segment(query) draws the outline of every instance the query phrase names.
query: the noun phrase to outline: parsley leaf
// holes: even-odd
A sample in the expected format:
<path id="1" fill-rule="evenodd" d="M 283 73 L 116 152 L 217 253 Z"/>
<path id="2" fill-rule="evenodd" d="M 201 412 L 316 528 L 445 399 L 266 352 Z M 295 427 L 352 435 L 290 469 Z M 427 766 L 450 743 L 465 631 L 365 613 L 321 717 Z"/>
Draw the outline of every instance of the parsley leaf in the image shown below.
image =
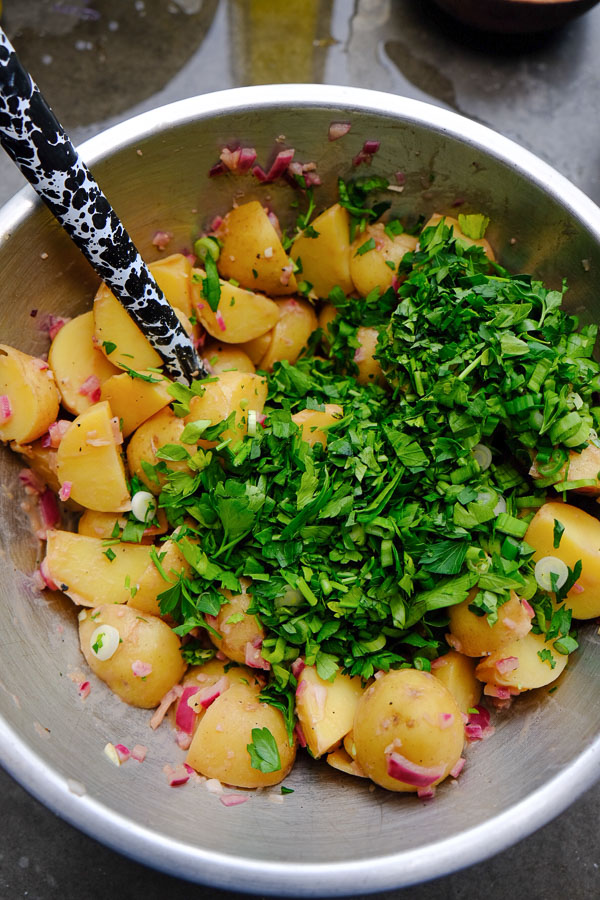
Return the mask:
<path id="1" fill-rule="evenodd" d="M 277 744 L 271 732 L 267 727 L 261 728 L 253 728 L 251 733 L 252 739 L 252 743 L 247 744 L 247 750 L 250 755 L 251 761 L 251 767 L 265 773 L 271 773 L 281 770 L 281 762 Z"/>

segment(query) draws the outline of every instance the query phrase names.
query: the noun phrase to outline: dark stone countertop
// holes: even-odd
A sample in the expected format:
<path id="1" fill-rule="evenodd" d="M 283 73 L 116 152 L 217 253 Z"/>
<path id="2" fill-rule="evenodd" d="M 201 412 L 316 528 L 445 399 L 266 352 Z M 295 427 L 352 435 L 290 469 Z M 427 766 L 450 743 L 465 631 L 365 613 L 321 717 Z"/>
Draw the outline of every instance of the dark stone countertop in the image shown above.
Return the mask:
<path id="1" fill-rule="evenodd" d="M 596 202 L 600 202 L 600 67 L 600 7 L 555 33 L 525 38 L 487 37 L 455 24 L 425 0 L 267 0 L 91 0 L 57 4 L 49 0 L 5 0 L 2 24 L 66 128 L 78 142 L 131 115 L 186 96 L 243 84 L 305 81 L 345 84 L 389 91 L 446 106 L 486 124 L 528 147 L 573 181 Z M 4 773 L 0 772 L 3 837 L 0 847 L 0 899 L 5 900 L 103 900 L 108 896 L 149 900 L 197 897 L 233 900 L 242 895 L 191 885 L 151 870 L 118 855 L 71 828 L 39 804 Z M 381 900 L 429 900 L 475 900 L 592 898 L 599 895 L 600 830 L 599 823 L 600 786 L 595 786 L 566 813 L 521 843 L 480 865 L 419 887 L 380 894 Z M 22 186 L 21 176 L 6 158 L 0 158 L 0 204 Z"/>

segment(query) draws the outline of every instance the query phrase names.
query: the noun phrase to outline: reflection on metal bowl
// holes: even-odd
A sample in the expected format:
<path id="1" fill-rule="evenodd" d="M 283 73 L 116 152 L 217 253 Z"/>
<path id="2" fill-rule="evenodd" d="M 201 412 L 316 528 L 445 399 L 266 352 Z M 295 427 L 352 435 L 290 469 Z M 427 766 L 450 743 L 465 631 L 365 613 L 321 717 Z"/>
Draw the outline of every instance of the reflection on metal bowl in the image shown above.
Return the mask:
<path id="1" fill-rule="evenodd" d="M 68 675 L 84 665 L 77 645 L 75 609 L 58 595 L 40 595 L 31 577 L 39 548 L 19 503 L 18 460 L 7 450 L 1 454 L 0 536 L 4 575 L 0 588 L 0 761 L 31 793 L 74 825 L 125 854 L 186 879 L 264 894 L 323 897 L 395 888 L 444 874 L 498 852 L 551 819 L 576 798 L 600 771 L 600 708 L 589 703 L 600 681 L 600 650 L 594 625 L 581 629 L 582 649 L 571 662 L 555 693 L 531 692 L 498 717 L 495 737 L 469 750 L 466 769 L 457 784 L 444 784 L 433 802 L 425 805 L 413 796 L 392 795 L 306 759 L 286 782 L 295 790 L 278 805 L 261 792 L 239 807 L 227 809 L 202 787 L 169 788 L 161 768 L 180 759 L 168 727 L 150 734 L 147 712 L 125 706 L 96 680 L 84 705 Z M 289 85 L 245 88 L 185 100 L 118 125 L 83 145 L 83 153 L 142 252 L 150 261 L 159 254 L 151 239 L 158 228 L 173 232 L 172 248 L 189 247 L 200 226 L 227 210 L 234 196 L 267 200 L 276 211 L 288 210 L 293 190 L 286 184 L 260 186 L 251 176 L 207 178 L 221 145 L 236 139 L 256 148 L 260 163 L 267 164 L 282 134 L 299 161 L 316 161 L 323 183 L 316 200 L 323 207 L 334 199 L 337 176 L 351 174 L 351 161 L 368 139 L 382 142 L 369 171 L 389 175 L 401 169 L 406 179 L 394 207 L 403 216 L 450 210 L 459 201 L 464 211 L 482 211 L 493 220 L 489 235 L 502 263 L 514 271 L 533 271 L 555 286 L 569 279 L 568 306 L 585 320 L 600 319 L 600 209 L 549 166 L 500 135 L 445 110 L 386 94 L 332 86 Z M 26 188 L 0 212 L 0 313 L 2 341 L 40 355 L 48 346 L 30 311 L 71 315 L 89 308 L 95 287 L 94 274 Z M 147 761 L 115 769 L 101 752 L 107 741 L 149 745 Z M 351 132 L 332 143 L 326 139 L 331 121 L 352 122 Z"/>
<path id="2" fill-rule="evenodd" d="M 462 22 L 466 24 L 485 31 L 513 34 L 539 32 L 558 28 L 592 8 L 599 0 L 435 0 L 438 6 Z"/>

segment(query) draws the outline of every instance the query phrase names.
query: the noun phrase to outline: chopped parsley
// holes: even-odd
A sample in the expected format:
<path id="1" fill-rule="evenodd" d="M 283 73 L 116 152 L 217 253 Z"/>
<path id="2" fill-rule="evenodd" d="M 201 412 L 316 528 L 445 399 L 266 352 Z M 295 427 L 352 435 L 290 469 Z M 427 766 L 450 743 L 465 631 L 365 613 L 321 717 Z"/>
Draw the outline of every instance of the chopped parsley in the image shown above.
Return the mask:
<path id="1" fill-rule="evenodd" d="M 279 751 L 275 740 L 271 732 L 267 727 L 261 728 L 253 728 L 251 734 L 252 738 L 252 742 L 246 746 L 251 759 L 251 767 L 265 773 L 271 773 L 281 770 L 281 763 Z"/>

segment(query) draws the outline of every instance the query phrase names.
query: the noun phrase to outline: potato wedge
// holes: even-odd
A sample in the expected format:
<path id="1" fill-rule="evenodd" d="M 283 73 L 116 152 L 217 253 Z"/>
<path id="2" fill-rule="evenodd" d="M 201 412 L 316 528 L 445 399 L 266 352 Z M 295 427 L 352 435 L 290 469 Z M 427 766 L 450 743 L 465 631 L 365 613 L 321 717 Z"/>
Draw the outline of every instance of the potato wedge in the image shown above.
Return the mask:
<path id="1" fill-rule="evenodd" d="M 316 315 L 312 306 L 306 301 L 291 298 L 276 301 L 279 318 L 270 332 L 270 342 L 264 354 L 258 364 L 259 368 L 268 371 L 272 370 L 275 362 L 286 360 L 293 364 L 299 356 L 303 348 L 307 345 L 309 337 L 316 328 L 318 324 Z"/>
<path id="2" fill-rule="evenodd" d="M 175 583 L 179 574 L 189 575 L 191 569 L 175 541 L 168 540 L 156 548 L 160 569 L 156 564 L 154 560 L 150 557 L 146 568 L 139 578 L 136 584 L 137 588 L 136 592 L 132 591 L 128 600 L 128 605 L 146 613 L 161 616 L 160 606 L 157 597 Z M 164 578 L 163 573 L 168 577 Z"/>
<path id="3" fill-rule="evenodd" d="M 190 413 L 185 419 L 186 423 L 202 420 L 209 420 L 213 425 L 228 418 L 231 413 L 236 413 L 233 425 L 223 431 L 219 437 L 220 441 L 231 440 L 231 447 L 247 433 L 249 411 L 253 410 L 258 414 L 262 412 L 268 391 L 266 379 L 256 374 L 233 371 L 220 373 L 217 382 L 207 383 L 202 397 L 193 397 L 190 403 Z"/>
<path id="4" fill-rule="evenodd" d="M 415 236 L 402 233 L 393 237 L 386 234 L 383 222 L 365 226 L 365 231 L 356 237 L 350 248 L 350 275 L 355 289 L 363 298 L 373 290 L 378 288 L 381 294 L 391 286 L 399 263 L 406 253 L 415 250 L 418 240 Z M 365 245 L 373 249 L 362 250 Z"/>
<path id="5" fill-rule="evenodd" d="M 210 367 L 209 371 L 215 374 L 219 374 L 225 371 L 234 371 L 255 373 L 255 367 L 250 357 L 242 350 L 237 346 L 232 346 L 221 343 L 212 343 L 204 348 L 203 358 Z"/>
<path id="6" fill-rule="evenodd" d="M 600 521 L 577 507 L 568 504 L 553 501 L 544 504 L 537 512 L 531 522 L 524 540 L 535 549 L 534 561 L 547 556 L 554 556 L 563 561 L 572 570 L 578 561 L 582 561 L 582 571 L 576 583 L 569 592 L 567 601 L 576 619 L 590 619 L 600 615 Z M 554 524 L 556 520 L 565 527 L 558 548 L 554 547 Z"/>
<path id="7" fill-rule="evenodd" d="M 0 343 L 0 440 L 26 443 L 42 436 L 56 419 L 59 407 L 59 394 L 52 371 L 44 361 L 26 354 L 7 345 Z"/>
<path id="8" fill-rule="evenodd" d="M 104 401 L 92 406 L 73 421 L 62 439 L 57 452 L 57 474 L 62 486 L 70 483 L 70 497 L 84 507 L 100 511 L 121 512 L 130 510 L 131 502 L 122 457 L 115 436 L 112 412 L 108 403 Z"/>
<path id="9" fill-rule="evenodd" d="M 127 459 L 130 472 L 135 475 L 147 486 L 148 490 L 158 495 L 165 481 L 165 476 L 161 473 L 156 473 L 157 481 L 149 477 L 144 469 L 144 463 L 154 466 L 160 462 L 157 452 L 167 444 L 181 444 L 181 437 L 186 425 L 185 419 L 176 415 L 170 407 L 165 407 L 137 428 L 130 438 L 127 448 Z M 167 460 L 163 461 L 168 471 L 189 471 L 189 466 L 185 460 Z M 194 452 L 191 446 L 182 444 L 190 452 Z"/>
<path id="10" fill-rule="evenodd" d="M 319 442 L 325 447 L 327 443 L 327 428 L 340 420 L 343 416 L 343 408 L 337 404 L 325 404 L 325 410 L 302 410 L 292 415 L 292 419 L 296 424 L 300 426 L 303 440 L 312 446 Z"/>
<path id="11" fill-rule="evenodd" d="M 251 291 L 265 292 L 268 296 L 276 296 L 295 292 L 297 286 L 295 277 L 291 268 L 291 262 L 284 250 L 279 237 L 265 210 L 257 200 L 233 208 L 224 218 L 216 232 L 216 237 L 223 243 L 217 265 L 221 278 L 237 280 L 241 286 Z"/>
<path id="12" fill-rule="evenodd" d="M 94 315 L 92 310 L 68 321 L 57 334 L 50 347 L 48 360 L 60 392 L 63 406 L 74 415 L 78 415 L 98 401 L 99 395 L 94 398 L 93 391 L 85 390 L 81 392 L 82 387 L 90 378 L 96 382 L 98 394 L 101 386 L 108 379 L 119 371 L 101 350 L 97 349 L 93 342 L 94 332 Z"/>
<path id="13" fill-rule="evenodd" d="M 78 605 L 92 607 L 108 604 L 122 604 L 127 602 L 150 562 L 150 547 L 126 543 L 110 545 L 110 549 L 114 556 L 112 560 L 106 554 L 108 548 L 101 539 L 64 531 L 48 531 L 47 548 L 45 562 L 51 580 Z"/>
<path id="14" fill-rule="evenodd" d="M 211 631 L 209 635 L 211 642 L 230 659 L 239 663 L 254 663 L 253 668 L 268 668 L 268 664 L 263 665 L 262 659 L 260 655 L 260 647 L 265 635 L 263 627 L 255 616 L 249 616 L 246 612 L 251 602 L 251 596 L 247 591 L 249 582 L 243 579 L 242 584 L 242 593 L 234 595 L 231 591 L 224 589 L 220 590 L 225 599 L 217 616 L 207 620 L 219 637 Z"/>
<path id="15" fill-rule="evenodd" d="M 156 373 L 150 372 L 140 372 L 148 381 L 125 372 L 118 372 L 104 382 L 101 391 L 101 399 L 109 402 L 114 416 L 119 419 L 123 436 L 127 437 L 143 423 L 172 402 L 173 399 L 167 390 L 169 381 Z"/>
<path id="16" fill-rule="evenodd" d="M 564 670 L 568 661 L 568 656 L 560 653 L 555 649 L 552 642 L 545 643 L 545 636 L 531 632 L 521 639 L 514 641 L 480 662 L 475 671 L 477 678 L 489 685 L 512 688 L 520 692 L 545 686 L 555 681 Z"/>
<path id="17" fill-rule="evenodd" d="M 298 718 L 309 748 L 314 757 L 319 757 L 336 746 L 352 728 L 358 700 L 363 691 L 361 679 L 357 677 L 353 678 L 338 672 L 333 682 L 325 681 L 318 676 L 316 668 L 307 666 L 300 673 L 296 695 L 296 706 Z"/>
<path id="18" fill-rule="evenodd" d="M 466 714 L 468 710 L 476 706 L 481 697 L 481 685 L 475 674 L 476 660 L 452 650 L 435 660 L 431 670 L 433 675 L 448 688 L 462 713 Z"/>
<path id="19" fill-rule="evenodd" d="M 337 286 L 341 287 L 345 294 L 351 293 L 354 288 L 350 270 L 349 214 L 345 208 L 336 203 L 312 220 L 310 233 L 318 232 L 318 237 L 310 237 L 303 233 L 296 238 L 290 250 L 290 255 L 297 264 L 301 264 L 302 278 L 312 284 L 314 291 L 318 297 L 327 298 L 331 290 Z"/>
<path id="20" fill-rule="evenodd" d="M 279 311 L 274 301 L 263 295 L 234 285 L 227 281 L 220 280 L 221 294 L 217 311 L 213 312 L 201 291 L 201 281 L 193 285 L 197 292 L 194 296 L 194 307 L 198 320 L 210 335 L 221 342 L 235 344 L 254 339 L 270 330 L 278 320 Z M 193 270 L 200 280 L 204 276 L 203 270 Z"/>
<path id="21" fill-rule="evenodd" d="M 148 267 L 160 288 L 171 306 L 185 314 L 189 318 L 192 314 L 192 296 L 191 285 L 192 263 L 190 258 L 180 253 L 176 253 L 150 263 Z"/>
<path id="22" fill-rule="evenodd" d="M 102 283 L 99 288 L 94 299 L 93 313 L 94 317 L 94 333 L 99 346 L 112 364 L 121 370 L 130 368 L 136 371 L 143 371 L 149 368 L 156 368 L 162 366 L 162 359 L 110 290 Z"/>

